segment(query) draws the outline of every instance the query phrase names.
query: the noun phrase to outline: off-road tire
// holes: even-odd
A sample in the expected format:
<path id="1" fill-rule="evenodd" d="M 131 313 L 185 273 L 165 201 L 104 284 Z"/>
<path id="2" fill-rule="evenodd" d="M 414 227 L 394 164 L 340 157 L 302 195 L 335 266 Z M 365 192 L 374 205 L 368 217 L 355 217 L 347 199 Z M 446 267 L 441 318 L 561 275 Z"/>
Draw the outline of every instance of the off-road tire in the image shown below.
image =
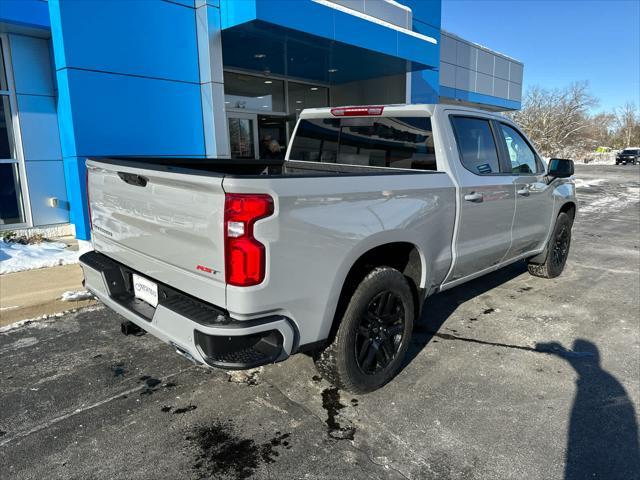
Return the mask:
<path id="1" fill-rule="evenodd" d="M 550 279 L 558 277 L 562 272 L 565 266 L 569 253 L 571 238 L 571 231 L 573 220 L 567 213 L 560 213 L 557 218 L 546 252 L 546 256 L 543 263 L 539 264 L 529 262 L 528 267 L 529 273 L 534 276 Z"/>
<path id="2" fill-rule="evenodd" d="M 343 314 L 333 341 L 323 350 L 314 355 L 315 365 L 320 374 L 335 386 L 355 394 L 371 392 L 383 386 L 395 376 L 401 367 L 410 342 L 415 315 L 415 308 L 411 287 L 403 274 L 391 267 L 378 267 L 368 273 L 360 283 L 351 297 Z M 370 357 L 372 347 L 375 351 L 374 367 L 372 371 L 366 372 L 366 362 Z M 394 309 L 393 313 L 380 313 L 379 310 Z M 362 353 L 368 345 L 369 350 L 363 355 L 367 358 L 362 359 Z M 377 355 L 390 360 L 384 367 L 384 360 Z"/>

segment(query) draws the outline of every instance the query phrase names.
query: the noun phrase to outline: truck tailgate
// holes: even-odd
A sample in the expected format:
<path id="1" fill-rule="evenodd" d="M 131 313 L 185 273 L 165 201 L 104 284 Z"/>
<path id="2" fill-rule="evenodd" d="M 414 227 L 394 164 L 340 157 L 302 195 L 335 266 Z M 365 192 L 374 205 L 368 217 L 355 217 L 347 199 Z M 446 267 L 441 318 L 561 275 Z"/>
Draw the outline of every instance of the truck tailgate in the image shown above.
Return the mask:
<path id="1" fill-rule="evenodd" d="M 94 247 L 98 251 L 157 281 L 174 286 L 188 293 L 225 309 L 225 290 L 223 222 L 225 196 L 222 186 L 223 176 L 204 173 L 187 173 L 141 164 L 112 161 L 88 160 L 87 165 L 87 185 L 91 208 Z"/>

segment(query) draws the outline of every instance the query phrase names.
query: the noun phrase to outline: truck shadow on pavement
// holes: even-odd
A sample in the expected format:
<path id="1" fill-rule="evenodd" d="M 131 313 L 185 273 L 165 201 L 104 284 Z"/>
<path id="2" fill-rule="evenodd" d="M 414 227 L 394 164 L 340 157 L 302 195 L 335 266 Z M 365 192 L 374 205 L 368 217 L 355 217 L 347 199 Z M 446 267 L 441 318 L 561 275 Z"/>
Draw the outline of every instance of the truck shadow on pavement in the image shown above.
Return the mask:
<path id="1" fill-rule="evenodd" d="M 436 295 L 426 301 L 421 318 L 416 322 L 411 344 L 407 353 L 404 368 L 433 340 L 439 338 L 461 340 L 489 345 L 507 347 L 556 356 L 566 361 L 577 372 L 576 389 L 570 416 L 565 459 L 565 480 L 582 480 L 588 478 L 605 478 L 609 480 L 640 478 L 640 451 L 637 418 L 633 404 L 624 388 L 616 378 L 601 367 L 599 350 L 594 343 L 583 339 L 576 339 L 570 351 L 557 342 L 539 343 L 534 347 L 507 345 L 458 336 L 456 330 L 451 330 L 454 334 L 440 332 L 441 327 L 460 305 L 493 289 L 528 271 L 523 261 L 494 272 L 464 285 Z M 491 313 L 493 308 L 478 312 L 478 316 Z"/>

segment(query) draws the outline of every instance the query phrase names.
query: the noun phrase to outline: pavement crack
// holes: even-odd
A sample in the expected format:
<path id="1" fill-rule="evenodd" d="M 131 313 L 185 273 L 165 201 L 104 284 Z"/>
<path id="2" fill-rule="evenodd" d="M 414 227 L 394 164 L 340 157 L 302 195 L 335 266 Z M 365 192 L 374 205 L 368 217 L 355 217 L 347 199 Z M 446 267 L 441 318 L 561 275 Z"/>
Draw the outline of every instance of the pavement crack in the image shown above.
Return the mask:
<path id="1" fill-rule="evenodd" d="M 3 447 L 12 442 L 18 439 L 26 437 L 46 429 L 62 421 L 106 404 L 123 396 L 128 395 L 147 388 L 147 385 L 144 383 L 135 387 L 81 408 L 77 408 L 71 412 L 53 418 L 45 422 L 35 426 L 28 430 L 18 432 L 0 441 L 0 447 Z M 168 375 L 164 377 L 161 377 L 163 382 L 169 379 L 179 375 L 185 372 L 196 368 L 196 366 L 190 366 L 190 367 Z"/>
<path id="2" fill-rule="evenodd" d="M 382 468 L 385 470 L 389 469 L 397 473 L 404 478 L 408 480 L 411 480 L 411 478 L 398 469 L 388 464 L 382 464 L 377 462 L 371 457 L 370 453 L 352 443 L 351 447 L 360 452 L 369 460 L 372 464 Z"/>
<path id="3" fill-rule="evenodd" d="M 594 355 L 590 352 L 586 352 L 572 351 L 546 345 L 538 345 L 533 347 L 481 340 L 473 338 L 464 337 L 447 333 L 443 333 L 427 330 L 422 332 L 441 339 L 467 342 L 490 346 L 545 354 L 558 355 L 571 358 L 574 357 L 589 357 Z"/>

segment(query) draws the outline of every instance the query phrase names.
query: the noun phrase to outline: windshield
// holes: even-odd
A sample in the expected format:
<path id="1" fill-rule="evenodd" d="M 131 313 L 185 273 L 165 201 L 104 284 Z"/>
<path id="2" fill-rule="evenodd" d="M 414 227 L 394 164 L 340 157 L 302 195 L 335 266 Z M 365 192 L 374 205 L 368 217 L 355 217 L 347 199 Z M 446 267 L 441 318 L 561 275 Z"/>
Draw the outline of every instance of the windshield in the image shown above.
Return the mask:
<path id="1" fill-rule="evenodd" d="M 330 118 L 301 120 L 293 140 L 289 159 L 315 162 L 426 170 L 436 170 L 436 159 L 430 117 L 354 117 L 352 118 Z"/>

